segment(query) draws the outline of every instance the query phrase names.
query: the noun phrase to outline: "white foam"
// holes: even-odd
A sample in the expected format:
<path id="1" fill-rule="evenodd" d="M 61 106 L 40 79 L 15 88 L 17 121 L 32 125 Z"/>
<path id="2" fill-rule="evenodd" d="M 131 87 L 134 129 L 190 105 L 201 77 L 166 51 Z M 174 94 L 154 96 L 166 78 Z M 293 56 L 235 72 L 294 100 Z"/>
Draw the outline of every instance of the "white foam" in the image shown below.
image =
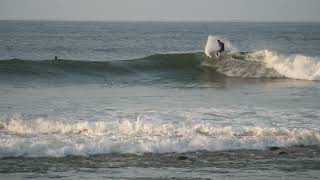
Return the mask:
<path id="1" fill-rule="evenodd" d="M 237 77 L 270 78 L 277 78 L 284 77 L 293 79 L 308 80 L 320 80 L 320 58 L 316 57 L 312 57 L 303 55 L 282 55 L 276 52 L 268 50 L 262 50 L 247 54 L 245 57 L 246 62 L 241 59 L 237 59 L 232 56 L 232 53 L 236 53 L 238 51 L 228 40 L 215 36 L 209 35 L 205 49 L 205 54 L 209 57 L 213 57 L 213 56 L 219 48 L 217 41 L 219 38 L 225 43 L 226 49 L 229 53 L 225 56 L 221 58 L 215 65 L 218 71 L 228 76 Z"/>
<path id="2" fill-rule="evenodd" d="M 213 55 L 214 54 L 220 49 L 218 44 L 217 41 L 217 40 L 221 40 L 225 45 L 225 51 L 230 52 L 235 52 L 238 50 L 226 39 L 221 37 L 210 35 L 209 34 L 205 49 L 205 53 L 208 57 L 212 57 Z"/>
<path id="3" fill-rule="evenodd" d="M 263 62 L 254 61 L 250 60 L 250 56 L 245 56 L 245 60 L 241 59 L 234 58 L 231 53 L 227 55 L 222 55 L 219 59 L 219 60 L 214 63 L 206 62 L 203 63 L 203 65 L 212 67 L 219 72 L 224 74 L 230 77 L 234 77 L 253 78 L 280 78 L 284 77 L 284 76 L 280 74 L 275 70 L 272 68 L 267 67 Z"/>
<path id="4" fill-rule="evenodd" d="M 17 156 L 55 156 L 78 155 L 103 154 L 114 153 L 133 153 L 137 154 L 146 153 L 158 153 L 175 152 L 179 153 L 191 151 L 204 150 L 213 151 L 220 150 L 243 149 L 261 149 L 272 146 L 313 145 L 320 145 L 320 134 L 318 130 L 303 128 L 266 127 L 254 126 L 239 126 L 235 127 L 227 126 L 222 127 L 213 122 L 211 123 L 199 120 L 191 120 L 172 122 L 153 120 L 146 116 L 138 116 L 137 119 L 125 119 L 114 121 L 63 121 L 44 119 L 35 119 L 31 120 L 17 119 L 10 119 L 2 123 L 2 128 L 0 132 L 0 157 Z"/>
<path id="5" fill-rule="evenodd" d="M 274 69 L 279 73 L 284 76 L 288 78 L 306 80 L 320 80 L 320 58 L 310 57 L 302 55 L 293 55 L 287 56 L 278 54 L 278 53 L 267 50 L 261 50 L 263 51 L 258 51 L 254 53 L 253 52 L 253 56 L 262 61 L 269 67 Z"/>

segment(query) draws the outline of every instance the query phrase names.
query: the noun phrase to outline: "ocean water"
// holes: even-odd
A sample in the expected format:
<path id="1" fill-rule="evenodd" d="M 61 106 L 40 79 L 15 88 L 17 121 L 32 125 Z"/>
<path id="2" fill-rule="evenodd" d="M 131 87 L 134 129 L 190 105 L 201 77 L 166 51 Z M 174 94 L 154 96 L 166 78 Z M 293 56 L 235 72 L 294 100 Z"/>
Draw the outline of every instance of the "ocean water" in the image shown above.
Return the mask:
<path id="1" fill-rule="evenodd" d="M 172 22 L 57 22 L 35 21 L 0 21 L 0 179 L 20 179 L 24 178 L 39 179 L 250 179 L 319 179 L 320 173 L 320 23 L 294 23 Z M 225 42 L 227 52 L 218 57 L 214 56 L 217 46 L 217 38 Z M 56 55 L 59 60 L 53 60 Z"/>

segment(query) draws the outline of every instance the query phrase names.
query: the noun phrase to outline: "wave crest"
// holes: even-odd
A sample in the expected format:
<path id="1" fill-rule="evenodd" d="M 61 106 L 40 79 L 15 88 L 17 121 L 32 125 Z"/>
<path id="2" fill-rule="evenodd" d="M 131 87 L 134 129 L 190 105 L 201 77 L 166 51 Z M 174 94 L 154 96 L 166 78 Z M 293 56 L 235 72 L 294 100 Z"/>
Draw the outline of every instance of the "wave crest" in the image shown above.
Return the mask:
<path id="1" fill-rule="evenodd" d="M 0 157 L 25 156 L 56 156 L 79 155 L 104 154 L 115 153 L 132 153 L 136 154 L 147 153 L 164 153 L 173 152 L 180 153 L 203 150 L 211 151 L 245 149 L 263 149 L 272 146 L 284 147 L 298 145 L 320 145 L 320 133 L 316 130 L 301 128 L 261 127 L 233 127 L 229 126 L 223 127 L 219 127 L 212 123 L 198 121 L 173 123 L 175 122 L 163 122 L 146 120 L 142 116 L 134 120 L 125 120 L 108 122 L 104 121 L 91 122 L 93 121 L 70 122 L 54 120 L 38 119 L 29 120 L 17 119 L 11 119 L 2 123 L 2 128 L 0 131 Z"/>
<path id="2" fill-rule="evenodd" d="M 266 64 L 267 67 L 275 69 L 278 73 L 288 78 L 306 80 L 320 80 L 320 59 L 318 58 L 305 56 L 303 55 L 293 55 L 287 56 L 278 54 L 278 53 L 267 50 L 261 50 L 263 51 L 258 51 L 252 54 L 252 56 Z"/>
<path id="3" fill-rule="evenodd" d="M 157 54 L 138 59 L 130 60 L 106 61 L 102 62 L 94 61 L 78 61 L 72 60 L 44 61 L 8 60 L 4 60 L 0 61 L 0 80 L 12 82 L 9 79 L 18 80 L 31 77 L 32 81 L 38 79 L 61 79 L 74 81 L 81 80 L 88 78 L 100 78 L 104 82 L 108 80 L 114 83 L 113 79 L 122 76 L 129 76 L 128 80 L 124 79 L 124 82 L 133 81 L 129 78 L 135 77 L 139 78 L 141 76 L 132 76 L 133 74 L 146 73 L 150 74 L 144 77 L 156 78 L 180 80 L 183 81 L 188 80 L 201 80 L 205 81 L 210 79 L 203 79 L 203 74 L 207 73 L 214 78 L 219 78 L 222 76 L 217 76 L 216 72 L 232 77 L 251 78 L 287 78 L 305 80 L 320 80 L 320 59 L 315 57 L 310 57 L 302 55 L 282 55 L 273 51 L 265 50 L 254 52 L 231 52 L 222 54 L 217 58 L 215 57 L 209 58 L 205 55 L 212 51 L 206 48 L 205 53 L 163 54 Z M 211 67 L 211 72 L 202 70 L 202 66 Z"/>
<path id="4" fill-rule="evenodd" d="M 228 76 L 235 77 L 267 78 L 282 78 L 282 77 L 294 79 L 307 80 L 320 80 L 320 59 L 315 57 L 311 57 L 303 55 L 284 55 L 268 50 L 262 50 L 251 53 L 235 52 L 236 48 L 233 47 L 229 41 L 225 40 L 224 41 L 226 44 L 226 49 L 228 49 L 232 52 L 221 54 L 218 58 L 211 55 L 218 50 L 218 46 L 216 41 L 218 38 L 210 35 L 208 38 L 207 44 L 205 48 L 205 55 L 213 59 L 214 63 L 205 63 L 205 65 L 213 66 L 220 72 Z"/>

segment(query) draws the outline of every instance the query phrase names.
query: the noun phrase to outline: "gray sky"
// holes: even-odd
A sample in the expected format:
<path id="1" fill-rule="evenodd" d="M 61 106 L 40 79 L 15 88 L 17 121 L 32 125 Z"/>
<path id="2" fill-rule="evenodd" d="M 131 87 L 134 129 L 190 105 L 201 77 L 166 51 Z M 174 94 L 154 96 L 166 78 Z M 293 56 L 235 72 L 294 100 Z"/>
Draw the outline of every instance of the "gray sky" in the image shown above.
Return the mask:
<path id="1" fill-rule="evenodd" d="M 0 0 L 0 19 L 8 19 L 61 20 L 133 20 L 180 21 L 234 21 L 315 21 L 320 22 L 320 0 Z"/>

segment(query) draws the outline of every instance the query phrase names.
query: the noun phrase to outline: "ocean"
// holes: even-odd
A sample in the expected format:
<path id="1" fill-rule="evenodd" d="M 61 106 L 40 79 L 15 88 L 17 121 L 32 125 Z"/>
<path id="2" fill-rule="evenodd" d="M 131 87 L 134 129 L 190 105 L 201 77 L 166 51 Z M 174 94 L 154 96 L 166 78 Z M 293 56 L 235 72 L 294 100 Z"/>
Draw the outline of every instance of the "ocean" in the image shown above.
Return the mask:
<path id="1" fill-rule="evenodd" d="M 320 23 L 303 23 L 205 22 L 96 22 L 40 21 L 0 21 L 0 179 L 153 179 L 319 179 L 320 173 Z M 226 44 L 226 52 L 216 57 L 217 38 Z"/>

